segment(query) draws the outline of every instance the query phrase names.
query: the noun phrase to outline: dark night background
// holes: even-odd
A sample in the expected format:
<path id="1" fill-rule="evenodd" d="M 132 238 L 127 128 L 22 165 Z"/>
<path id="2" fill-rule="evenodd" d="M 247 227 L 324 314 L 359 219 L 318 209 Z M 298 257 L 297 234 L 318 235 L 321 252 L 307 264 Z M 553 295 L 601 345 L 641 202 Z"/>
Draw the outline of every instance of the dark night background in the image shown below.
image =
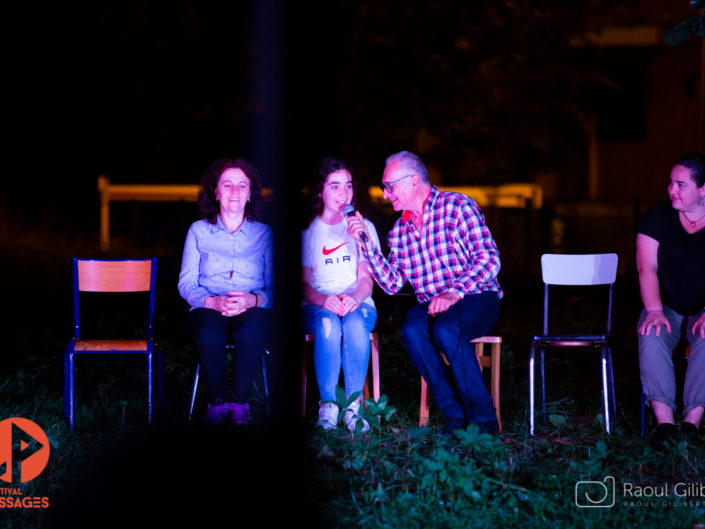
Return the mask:
<path id="1" fill-rule="evenodd" d="M 156 331 L 169 340 L 177 336 L 186 305 L 176 291 L 181 249 L 188 225 L 197 218 L 196 205 L 189 203 L 125 203 L 113 205 L 113 245 L 108 253 L 99 250 L 97 175 L 106 174 L 113 183 L 197 183 L 199 175 L 215 158 L 244 156 L 260 167 L 265 185 L 276 191 L 264 215 L 277 234 L 277 341 L 281 349 L 298 349 L 299 228 L 302 211 L 301 189 L 322 156 L 339 156 L 353 163 L 364 190 L 381 179 L 385 156 L 406 148 L 422 155 L 436 184 L 479 185 L 539 181 L 543 174 L 553 175 L 545 192 L 555 204 L 585 201 L 626 203 L 628 220 L 634 203 L 665 199 L 668 165 L 678 154 L 704 146 L 691 114 L 674 115 L 688 141 L 662 140 L 646 175 L 631 175 L 598 190 L 604 196 L 588 197 L 586 132 L 592 115 L 600 116 L 599 138 L 613 154 L 624 147 L 633 159 L 615 158 L 620 168 L 637 163 L 633 146 L 654 137 L 645 110 L 659 104 L 645 87 L 646 70 L 657 61 L 663 48 L 604 50 L 568 45 L 571 40 L 613 25 L 651 25 L 666 28 L 693 14 L 685 2 L 616 0 L 507 2 L 413 1 L 308 2 L 248 1 L 234 2 L 129 0 L 96 2 L 89 5 L 14 3 L 4 6 L 3 125 L 5 130 L 3 191 L 0 195 L 0 240 L 5 263 L 6 296 L 1 316 L 9 342 L 0 369 L 9 373 L 51 363 L 52 369 L 37 378 L 61 391 L 61 355 L 71 332 L 70 256 L 103 257 L 160 256 Z M 595 234 L 601 221 L 572 226 L 562 249 L 624 252 L 624 291 L 634 295 L 631 223 L 612 238 Z M 508 303 L 526 296 L 526 271 L 534 271 L 540 251 L 553 249 L 545 218 L 533 225 L 531 255 L 502 261 Z M 488 220 L 504 256 L 517 255 L 525 245 L 515 212 L 487 210 Z M 282 428 L 296 412 L 296 390 L 291 379 L 283 391 Z M 384 234 L 394 219 L 371 207 L 362 192 L 362 206 Z M 684 73 L 685 100 L 697 98 L 697 78 Z M 282 358 L 282 371 L 297 373 L 296 354 Z M 697 51 L 699 43 L 692 39 L 682 49 Z M 538 324 L 539 314 L 521 315 Z"/>
<path id="2" fill-rule="evenodd" d="M 266 185 L 299 187 L 322 156 L 332 154 L 349 158 L 367 184 L 379 181 L 385 156 L 404 147 L 421 153 L 439 184 L 481 184 L 526 181 L 539 170 L 564 170 L 585 162 L 584 137 L 589 114 L 600 112 L 602 134 L 609 140 L 633 139 L 645 134 L 643 72 L 656 54 L 632 49 L 585 51 L 567 42 L 611 25 L 658 24 L 663 29 L 693 13 L 686 4 L 621 0 L 506 2 L 401 1 L 323 2 L 192 2 L 98 2 L 89 7 L 58 5 L 10 5 L 5 16 L 9 46 L 5 66 L 6 179 L 8 205 L 30 204 L 19 211 L 32 224 L 56 208 L 58 227 L 74 226 L 77 204 L 86 219 L 97 219 L 96 176 L 105 173 L 116 183 L 195 183 L 200 172 L 218 156 L 244 155 L 261 167 Z M 44 189 L 42 206 L 34 209 L 26 189 Z M 585 194 L 583 185 L 563 190 L 571 200 Z"/>

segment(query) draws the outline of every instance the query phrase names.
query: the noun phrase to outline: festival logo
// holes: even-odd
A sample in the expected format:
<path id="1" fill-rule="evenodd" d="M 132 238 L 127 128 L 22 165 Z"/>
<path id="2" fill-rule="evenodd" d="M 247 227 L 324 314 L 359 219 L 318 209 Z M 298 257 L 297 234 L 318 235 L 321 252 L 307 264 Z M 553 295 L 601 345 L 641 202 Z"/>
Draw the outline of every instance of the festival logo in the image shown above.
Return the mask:
<path id="1" fill-rule="evenodd" d="M 50 445 L 47 437 L 42 428 L 32 421 L 21 417 L 14 417 L 0 421 L 0 479 L 10 484 L 25 483 L 37 477 L 44 469 L 48 462 L 50 451 Z"/>

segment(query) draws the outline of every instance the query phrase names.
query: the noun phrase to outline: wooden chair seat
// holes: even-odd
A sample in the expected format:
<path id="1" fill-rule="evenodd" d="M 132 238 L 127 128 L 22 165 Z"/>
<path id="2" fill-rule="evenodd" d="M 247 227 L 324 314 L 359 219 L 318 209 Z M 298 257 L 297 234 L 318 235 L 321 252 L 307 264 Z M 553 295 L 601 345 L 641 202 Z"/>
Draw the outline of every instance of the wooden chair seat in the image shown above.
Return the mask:
<path id="1" fill-rule="evenodd" d="M 119 351 L 126 352 L 131 351 L 145 353 L 148 348 L 148 340 L 120 340 L 98 339 L 83 340 L 79 339 L 75 341 L 74 350 L 85 352 L 93 351 L 97 352 L 106 351 Z"/>

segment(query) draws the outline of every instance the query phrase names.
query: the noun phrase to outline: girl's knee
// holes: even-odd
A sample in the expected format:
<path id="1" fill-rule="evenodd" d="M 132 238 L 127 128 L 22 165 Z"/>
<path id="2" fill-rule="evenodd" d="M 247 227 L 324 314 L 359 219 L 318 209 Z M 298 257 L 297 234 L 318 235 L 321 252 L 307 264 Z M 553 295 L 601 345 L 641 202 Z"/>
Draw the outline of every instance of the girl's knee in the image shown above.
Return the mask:
<path id="1" fill-rule="evenodd" d="M 315 329 L 315 335 L 316 339 L 327 340 L 340 340 L 342 335 L 342 331 L 339 318 L 336 316 L 331 316 L 325 315 L 316 322 Z"/>
<path id="2" fill-rule="evenodd" d="M 344 335 L 353 334 L 358 334 L 363 335 L 369 333 L 365 320 L 361 317 L 356 317 L 354 318 L 346 318 L 344 321 L 342 326 Z"/>

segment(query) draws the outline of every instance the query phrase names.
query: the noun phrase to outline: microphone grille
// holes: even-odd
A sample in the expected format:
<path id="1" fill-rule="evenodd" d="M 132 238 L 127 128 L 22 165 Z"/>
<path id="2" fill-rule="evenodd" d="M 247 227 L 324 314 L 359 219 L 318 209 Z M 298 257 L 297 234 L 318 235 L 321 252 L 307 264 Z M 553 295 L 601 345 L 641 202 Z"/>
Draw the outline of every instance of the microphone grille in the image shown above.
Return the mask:
<path id="1" fill-rule="evenodd" d="M 343 206 L 343 212 L 346 216 L 350 216 L 354 215 L 355 210 L 353 206 L 351 204 L 347 204 Z"/>

